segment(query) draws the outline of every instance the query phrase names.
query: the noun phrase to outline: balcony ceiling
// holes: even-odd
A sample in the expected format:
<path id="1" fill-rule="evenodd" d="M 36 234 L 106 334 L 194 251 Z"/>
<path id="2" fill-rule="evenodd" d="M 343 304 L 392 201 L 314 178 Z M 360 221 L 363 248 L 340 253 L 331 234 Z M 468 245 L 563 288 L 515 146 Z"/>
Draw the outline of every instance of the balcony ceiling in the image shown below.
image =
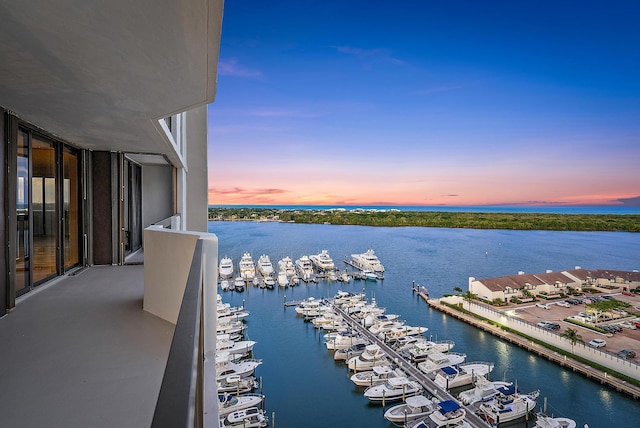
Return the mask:
<path id="1" fill-rule="evenodd" d="M 169 154 L 172 150 L 168 141 L 159 130 L 158 119 L 212 102 L 214 98 L 221 29 L 223 0 L 29 0 L 25 1 L 0 1 L 0 106 L 10 110 L 22 118 L 72 144 L 87 149 L 146 153 Z"/>

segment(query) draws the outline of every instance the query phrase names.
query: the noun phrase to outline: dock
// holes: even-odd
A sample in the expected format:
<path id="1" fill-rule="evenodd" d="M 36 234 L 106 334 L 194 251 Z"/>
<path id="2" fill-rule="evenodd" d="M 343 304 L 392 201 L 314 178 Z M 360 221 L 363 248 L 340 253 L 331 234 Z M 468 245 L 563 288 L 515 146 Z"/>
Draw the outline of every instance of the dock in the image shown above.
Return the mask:
<path id="1" fill-rule="evenodd" d="M 414 366 L 396 351 L 390 347 L 376 335 L 372 333 L 340 308 L 332 304 L 335 311 L 340 314 L 348 325 L 368 339 L 371 343 L 375 343 L 391 357 L 395 364 L 407 374 L 407 376 L 413 378 L 421 384 L 424 390 L 436 398 L 440 401 L 451 400 L 459 401 L 446 390 L 440 387 L 424 373 Z M 469 408 L 460 403 L 462 407 L 466 409 L 466 415 L 465 419 L 473 428 L 485 428 L 490 426 Z"/>
<path id="2" fill-rule="evenodd" d="M 527 350 L 558 364 L 563 367 L 568 367 L 573 371 L 595 380 L 616 390 L 616 391 L 625 393 L 635 399 L 640 399 L 640 388 L 586 364 L 556 352 L 516 334 L 503 330 L 499 327 L 491 324 L 486 321 L 473 317 L 442 304 L 436 299 L 430 299 L 428 294 L 418 293 L 419 296 L 431 307 L 446 314 L 463 321 L 475 327 L 490 333 L 504 340 Z"/>

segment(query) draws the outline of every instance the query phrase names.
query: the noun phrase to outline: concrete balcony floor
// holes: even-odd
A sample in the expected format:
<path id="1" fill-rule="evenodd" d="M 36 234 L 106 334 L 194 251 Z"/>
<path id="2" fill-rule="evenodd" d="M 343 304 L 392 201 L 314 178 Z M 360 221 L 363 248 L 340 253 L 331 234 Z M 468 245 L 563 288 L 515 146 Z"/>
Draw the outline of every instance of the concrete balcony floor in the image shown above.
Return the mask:
<path id="1" fill-rule="evenodd" d="M 173 325 L 142 310 L 143 288 L 143 265 L 133 266 L 101 266 L 89 268 L 75 276 L 63 276 L 33 291 L 18 301 L 16 309 L 0 319 L 0 424 L 3 428 L 26 427 L 148 427 L 151 422 L 174 330 Z"/>

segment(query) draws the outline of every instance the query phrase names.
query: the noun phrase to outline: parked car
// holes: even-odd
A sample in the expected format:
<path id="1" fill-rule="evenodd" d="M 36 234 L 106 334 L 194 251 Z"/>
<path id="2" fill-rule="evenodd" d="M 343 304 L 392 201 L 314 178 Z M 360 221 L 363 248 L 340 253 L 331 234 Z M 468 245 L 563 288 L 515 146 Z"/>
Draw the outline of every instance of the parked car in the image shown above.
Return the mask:
<path id="1" fill-rule="evenodd" d="M 637 327 L 635 328 L 640 328 L 640 321 L 634 321 L 633 324 Z"/>
<path id="2" fill-rule="evenodd" d="M 619 323 L 620 326 L 624 328 L 631 329 L 637 329 L 636 325 L 633 324 L 633 323 L 626 321 Z"/>
<path id="3" fill-rule="evenodd" d="M 606 341 L 603 339 L 598 338 L 591 340 L 588 344 L 589 346 L 597 348 L 605 347 L 606 345 Z"/>
<path id="4" fill-rule="evenodd" d="M 536 303 L 536 305 L 534 306 L 549 310 L 550 309 L 550 305 L 547 303 Z"/>
<path id="5" fill-rule="evenodd" d="M 636 355 L 635 351 L 628 349 L 624 349 L 620 351 L 617 354 L 619 357 L 627 359 L 634 358 L 636 357 Z"/>
<path id="6" fill-rule="evenodd" d="M 627 291 L 626 290 L 621 293 L 624 295 L 628 296 L 632 296 L 635 294 L 631 293 L 633 292 Z"/>
<path id="7" fill-rule="evenodd" d="M 556 305 L 567 308 L 568 307 L 570 307 L 570 304 L 568 302 L 564 301 L 560 301 L 556 303 Z"/>
<path id="8" fill-rule="evenodd" d="M 541 321 L 537 323 L 537 326 L 547 329 L 556 330 L 560 329 L 560 325 L 556 323 L 547 321 Z"/>

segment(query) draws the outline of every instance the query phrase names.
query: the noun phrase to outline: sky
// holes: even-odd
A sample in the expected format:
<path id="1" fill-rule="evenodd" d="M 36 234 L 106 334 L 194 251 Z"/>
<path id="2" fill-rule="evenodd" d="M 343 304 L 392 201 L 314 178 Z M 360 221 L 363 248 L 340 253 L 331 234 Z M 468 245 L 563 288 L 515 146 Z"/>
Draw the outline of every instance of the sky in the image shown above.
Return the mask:
<path id="1" fill-rule="evenodd" d="M 209 204 L 253 205 L 588 205 L 638 202 L 640 188 L 640 1 L 514 1 L 398 0 L 394 2 L 373 0 L 226 0 L 224 10 L 215 102 L 208 107 Z"/>

